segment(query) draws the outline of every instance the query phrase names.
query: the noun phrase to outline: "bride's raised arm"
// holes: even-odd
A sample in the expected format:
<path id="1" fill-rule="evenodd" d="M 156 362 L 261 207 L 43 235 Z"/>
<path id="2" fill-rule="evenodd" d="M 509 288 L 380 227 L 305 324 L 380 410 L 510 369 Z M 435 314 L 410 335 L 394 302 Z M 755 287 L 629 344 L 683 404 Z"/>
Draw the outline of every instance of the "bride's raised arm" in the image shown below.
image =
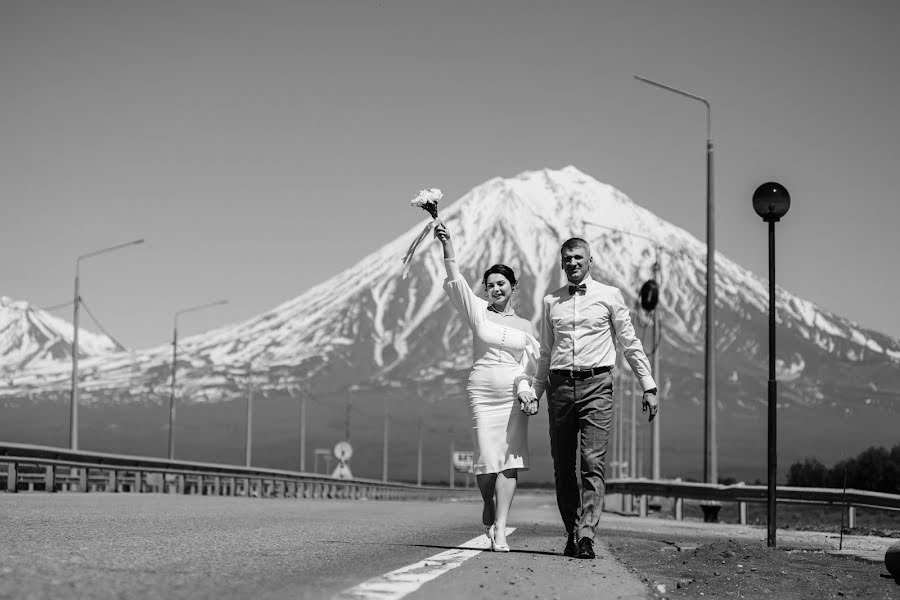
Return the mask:
<path id="1" fill-rule="evenodd" d="M 485 301 L 477 297 L 461 274 L 455 259 L 455 253 L 447 226 L 439 219 L 433 234 L 440 241 L 443 247 L 444 264 L 447 276 L 444 286 L 445 291 L 458 311 L 467 321 L 471 328 L 484 318 L 484 307 Z"/>

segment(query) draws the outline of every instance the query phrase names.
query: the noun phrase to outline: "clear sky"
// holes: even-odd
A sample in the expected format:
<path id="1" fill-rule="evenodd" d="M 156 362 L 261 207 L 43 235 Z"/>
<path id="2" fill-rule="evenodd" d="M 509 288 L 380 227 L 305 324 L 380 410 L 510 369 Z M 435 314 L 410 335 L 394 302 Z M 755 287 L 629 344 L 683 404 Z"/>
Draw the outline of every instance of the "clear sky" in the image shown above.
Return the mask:
<path id="1" fill-rule="evenodd" d="M 896 259 L 900 254 L 900 35 L 900 3 L 893 1 L 628 1 L 616 2 L 276 1 L 0 0 L 0 294 L 47 307 L 71 299 L 76 256 L 139 237 L 146 244 L 82 261 L 81 295 L 108 331 L 127 346 L 136 348 L 169 342 L 175 310 L 225 298 L 230 304 L 182 316 L 178 333 L 186 335 L 256 316 L 344 269 L 423 219 L 408 201 L 422 187 L 440 187 L 449 202 L 492 177 L 570 164 L 618 188 L 644 207 L 705 240 L 705 110 L 700 103 L 636 82 L 637 73 L 710 99 L 715 150 L 717 250 L 759 274 L 767 273 L 766 225 L 752 212 L 751 193 L 766 180 L 780 181 L 792 192 L 793 208 L 778 228 L 778 284 L 866 326 L 900 337 Z M 71 320 L 71 306 L 53 313 Z"/>

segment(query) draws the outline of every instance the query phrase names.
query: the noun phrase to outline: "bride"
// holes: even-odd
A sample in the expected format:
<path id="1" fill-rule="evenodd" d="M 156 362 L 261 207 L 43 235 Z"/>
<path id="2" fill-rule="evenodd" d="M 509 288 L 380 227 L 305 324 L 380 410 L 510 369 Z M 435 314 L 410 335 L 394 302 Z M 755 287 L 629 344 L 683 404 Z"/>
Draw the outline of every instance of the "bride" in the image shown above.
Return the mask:
<path id="1" fill-rule="evenodd" d="M 527 416 L 537 412 L 537 404 L 531 384 L 539 348 L 531 322 L 515 314 L 511 301 L 517 287 L 517 280 L 512 269 L 502 264 L 493 265 L 484 274 L 482 283 L 489 300 L 485 301 L 474 293 L 460 273 L 447 227 L 439 220 L 434 233 L 442 245 L 447 278 L 443 288 L 473 333 L 473 366 L 467 383 L 467 392 L 474 424 L 476 446 L 474 470 L 483 501 L 482 521 L 493 551 L 507 552 L 506 527 L 509 512 L 516 489 L 518 471 L 528 469 Z"/>

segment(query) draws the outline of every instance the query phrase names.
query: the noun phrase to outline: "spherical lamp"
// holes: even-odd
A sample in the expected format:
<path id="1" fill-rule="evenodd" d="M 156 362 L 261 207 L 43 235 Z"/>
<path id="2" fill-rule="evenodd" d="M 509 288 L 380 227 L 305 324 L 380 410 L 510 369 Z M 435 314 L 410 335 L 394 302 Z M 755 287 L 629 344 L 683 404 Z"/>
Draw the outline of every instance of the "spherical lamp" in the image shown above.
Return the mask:
<path id="1" fill-rule="evenodd" d="M 776 182 L 768 182 L 759 186 L 754 193 L 752 201 L 755 212 L 766 222 L 776 222 L 787 213 L 790 207 L 790 195 L 784 186 Z"/>

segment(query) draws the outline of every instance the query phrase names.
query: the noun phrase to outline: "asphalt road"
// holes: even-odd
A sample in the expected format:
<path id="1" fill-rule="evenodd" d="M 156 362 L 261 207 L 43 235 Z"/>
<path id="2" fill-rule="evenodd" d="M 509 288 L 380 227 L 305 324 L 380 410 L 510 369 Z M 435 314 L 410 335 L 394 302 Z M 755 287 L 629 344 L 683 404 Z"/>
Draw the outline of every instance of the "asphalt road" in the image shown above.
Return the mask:
<path id="1" fill-rule="evenodd" d="M 240 498 L 142 494 L 0 494 L 0 598 L 337 598 L 362 582 L 461 546 L 481 534 L 479 502 L 383 502 Z M 516 499 L 510 526 L 518 528 L 509 538 L 512 553 L 479 552 L 456 568 L 428 582 L 405 598 L 491 598 L 645 598 L 647 587 L 617 562 L 600 542 L 597 561 L 568 559 L 560 555 L 565 539 L 551 494 L 522 493 Z"/>

